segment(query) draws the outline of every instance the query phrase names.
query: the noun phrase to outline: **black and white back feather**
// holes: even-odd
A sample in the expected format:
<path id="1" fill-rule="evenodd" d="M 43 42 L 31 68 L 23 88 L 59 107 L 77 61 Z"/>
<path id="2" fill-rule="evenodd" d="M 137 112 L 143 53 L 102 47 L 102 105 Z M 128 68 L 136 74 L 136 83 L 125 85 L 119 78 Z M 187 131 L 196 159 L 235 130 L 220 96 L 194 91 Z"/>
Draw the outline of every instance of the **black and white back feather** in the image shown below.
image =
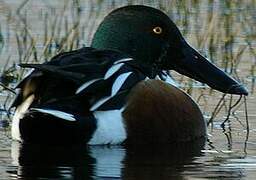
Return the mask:
<path id="1" fill-rule="evenodd" d="M 125 105 L 126 98 L 132 87 L 148 77 L 139 69 L 141 69 L 132 58 L 116 52 L 107 50 L 96 50 L 92 48 L 82 48 L 82 49 L 57 55 L 49 62 L 42 64 L 21 64 L 20 66 L 24 68 L 30 68 L 35 69 L 19 83 L 17 87 L 21 89 L 21 90 L 14 103 L 13 106 L 18 106 L 28 97 L 33 93 L 35 97 L 34 100 L 30 107 L 29 111 L 34 112 L 53 114 L 59 112 L 64 112 L 60 116 L 66 117 L 70 120 L 83 114 L 95 111 L 120 109 Z M 85 112 L 79 112 L 79 109 L 83 109 Z"/>

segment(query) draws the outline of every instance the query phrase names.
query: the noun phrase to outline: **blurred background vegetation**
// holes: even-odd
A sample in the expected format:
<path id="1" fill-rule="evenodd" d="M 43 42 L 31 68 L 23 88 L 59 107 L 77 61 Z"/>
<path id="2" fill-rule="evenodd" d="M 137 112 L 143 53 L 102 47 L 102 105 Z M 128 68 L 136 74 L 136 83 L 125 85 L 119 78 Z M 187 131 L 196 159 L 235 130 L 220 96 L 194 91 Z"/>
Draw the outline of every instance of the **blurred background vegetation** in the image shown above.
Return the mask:
<path id="1" fill-rule="evenodd" d="M 248 112 L 250 117 L 255 118 L 255 104 L 254 93 L 255 89 L 256 57 L 256 0 L 147 0 L 65 0 L 61 1 L 43 0 L 25 0 L 21 1 L 13 0 L 0 0 L 0 63 L 1 99 L 3 103 L 1 104 L 2 120 L 5 111 L 14 96 L 12 89 L 15 85 L 24 75 L 25 71 L 17 66 L 20 63 L 25 63 L 29 62 L 38 63 L 48 61 L 56 54 L 89 45 L 94 32 L 101 21 L 111 10 L 125 5 L 140 4 L 147 5 L 161 9 L 170 16 L 177 25 L 189 43 L 201 52 L 206 57 L 242 83 L 245 84 L 250 92 L 248 99 Z M 175 73 L 172 73 L 177 81 L 181 83 L 184 90 L 188 92 L 200 105 L 205 116 L 208 120 L 215 118 L 223 122 L 230 110 L 232 106 L 239 97 L 225 96 L 221 93 L 212 90 L 203 84 L 198 83 Z M 241 101 L 229 117 L 237 120 L 244 127 L 243 119 L 245 119 L 244 110 L 242 105 L 245 101 Z"/>

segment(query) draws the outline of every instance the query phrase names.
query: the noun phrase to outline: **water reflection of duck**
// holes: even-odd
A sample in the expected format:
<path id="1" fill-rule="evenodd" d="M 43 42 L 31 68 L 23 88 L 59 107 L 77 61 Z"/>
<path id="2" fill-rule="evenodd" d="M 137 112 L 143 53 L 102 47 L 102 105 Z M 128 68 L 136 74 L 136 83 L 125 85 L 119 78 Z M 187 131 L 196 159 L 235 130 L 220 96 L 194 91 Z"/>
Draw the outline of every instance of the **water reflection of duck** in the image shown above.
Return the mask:
<path id="1" fill-rule="evenodd" d="M 144 6 L 128 6 L 115 10 L 109 14 L 100 25 L 94 36 L 91 47 L 59 54 L 50 61 L 43 64 L 24 64 L 20 66 L 35 69 L 16 87 L 21 89 L 13 105 L 16 109 L 13 119 L 12 134 L 14 139 L 28 143 L 67 144 L 71 143 L 106 144 L 119 144 L 124 142 L 139 143 L 165 143 L 175 141 L 191 141 L 205 136 L 205 124 L 201 112 L 195 102 L 183 91 L 166 82 L 170 78 L 166 70 L 173 70 L 207 84 L 213 88 L 226 93 L 247 95 L 247 90 L 240 84 L 212 64 L 187 44 L 176 26 L 167 15 L 156 9 Z"/>
<path id="2" fill-rule="evenodd" d="M 8 172 L 18 179 L 99 179 L 159 179 L 177 179 L 178 177 L 182 177 L 183 167 L 184 165 L 192 163 L 194 157 L 202 156 L 200 151 L 204 145 L 204 141 L 200 140 L 195 143 L 190 143 L 176 144 L 174 149 L 173 145 L 166 145 L 162 148 L 158 147 L 136 146 L 131 147 L 117 146 L 92 146 L 88 148 L 85 146 L 60 147 L 52 146 L 42 146 L 27 144 L 21 144 L 17 142 L 13 142 L 12 147 L 12 151 L 13 165 L 12 170 Z"/>
<path id="3" fill-rule="evenodd" d="M 93 173 L 92 171 L 96 162 L 96 161 L 93 157 L 89 155 L 88 150 L 85 146 L 72 146 L 68 147 L 52 146 L 44 146 L 28 144 L 21 144 L 17 142 L 13 142 L 11 152 L 13 162 L 13 166 L 12 171 L 7 171 L 17 177 L 17 179 L 38 179 L 44 178 L 49 179 L 90 179 Z"/>
<path id="4" fill-rule="evenodd" d="M 186 165 L 193 167 L 193 161 L 197 158 L 203 155 L 201 151 L 204 147 L 205 141 L 202 139 L 191 142 L 178 143 L 157 146 L 151 147 L 143 146 L 129 146 L 126 151 L 126 155 L 123 161 L 123 166 L 124 164 L 123 170 L 121 174 L 123 179 L 169 179 L 167 180 L 187 179 L 183 172 L 186 171 Z"/>

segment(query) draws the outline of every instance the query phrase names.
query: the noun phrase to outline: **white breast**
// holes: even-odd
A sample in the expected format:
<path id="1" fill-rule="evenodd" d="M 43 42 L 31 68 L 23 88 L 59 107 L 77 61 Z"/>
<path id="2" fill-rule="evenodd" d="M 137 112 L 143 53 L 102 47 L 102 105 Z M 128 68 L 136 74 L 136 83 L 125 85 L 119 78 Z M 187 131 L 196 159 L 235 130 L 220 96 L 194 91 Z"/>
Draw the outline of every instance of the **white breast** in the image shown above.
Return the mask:
<path id="1" fill-rule="evenodd" d="M 127 136 L 125 128 L 123 121 L 122 114 L 123 109 L 119 110 L 100 111 L 96 111 L 93 113 L 97 121 L 97 128 L 88 144 L 91 145 L 95 145 L 114 144 L 119 144 L 123 142 L 126 138 Z"/>

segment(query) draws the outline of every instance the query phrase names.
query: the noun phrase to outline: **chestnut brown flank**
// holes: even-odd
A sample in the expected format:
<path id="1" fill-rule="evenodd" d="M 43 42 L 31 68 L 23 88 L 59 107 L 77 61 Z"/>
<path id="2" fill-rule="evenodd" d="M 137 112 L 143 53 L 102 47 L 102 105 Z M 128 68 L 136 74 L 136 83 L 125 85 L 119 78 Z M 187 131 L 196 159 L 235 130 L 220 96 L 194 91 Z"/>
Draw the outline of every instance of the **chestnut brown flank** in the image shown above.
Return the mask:
<path id="1" fill-rule="evenodd" d="M 127 141 L 129 143 L 166 143 L 171 142 L 190 141 L 205 136 L 206 132 L 206 126 L 201 111 L 195 102 L 184 92 L 173 86 L 157 80 L 148 80 L 138 83 L 132 90 L 128 98 L 128 102 L 123 114 L 128 136 Z"/>

